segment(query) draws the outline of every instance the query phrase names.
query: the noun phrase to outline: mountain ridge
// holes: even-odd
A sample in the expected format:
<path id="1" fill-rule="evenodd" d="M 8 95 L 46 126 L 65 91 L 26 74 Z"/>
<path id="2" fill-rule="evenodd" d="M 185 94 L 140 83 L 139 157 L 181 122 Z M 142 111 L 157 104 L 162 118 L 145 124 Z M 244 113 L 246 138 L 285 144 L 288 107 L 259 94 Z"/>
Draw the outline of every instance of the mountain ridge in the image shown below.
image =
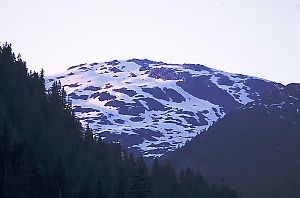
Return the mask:
<path id="1" fill-rule="evenodd" d="M 300 193 L 298 179 L 300 176 L 298 168 L 300 164 L 299 146 L 300 136 L 300 83 L 291 83 L 277 90 L 268 91 L 261 95 L 259 99 L 249 103 L 243 107 L 229 113 L 217 121 L 214 125 L 204 132 L 194 138 L 184 146 L 177 150 L 168 154 L 163 158 L 170 160 L 178 171 L 187 166 L 202 172 L 205 177 L 212 181 L 220 183 L 220 178 L 227 185 L 233 187 L 238 191 L 242 193 L 245 198 L 256 197 L 260 198 L 265 197 L 283 198 L 284 197 L 299 197 Z"/>

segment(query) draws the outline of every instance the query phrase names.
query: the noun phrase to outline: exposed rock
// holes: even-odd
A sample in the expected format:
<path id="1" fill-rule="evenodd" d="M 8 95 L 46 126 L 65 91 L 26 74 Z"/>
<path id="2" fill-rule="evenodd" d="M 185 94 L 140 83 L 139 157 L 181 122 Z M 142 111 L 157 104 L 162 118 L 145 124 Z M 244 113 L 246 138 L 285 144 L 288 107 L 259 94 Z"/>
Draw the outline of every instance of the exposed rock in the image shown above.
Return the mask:
<path id="1" fill-rule="evenodd" d="M 144 120 L 142 117 L 133 117 L 129 119 L 132 121 L 135 122 L 140 122 Z"/>
<path id="2" fill-rule="evenodd" d="M 62 86 L 64 87 L 68 87 L 75 88 L 73 87 L 78 87 L 82 84 L 75 83 L 73 84 L 67 84 Z"/>
<path id="3" fill-rule="evenodd" d="M 98 99 L 99 101 L 112 100 L 116 98 L 117 97 L 112 95 L 106 91 L 104 92 L 102 92 L 97 95 L 99 95 Z"/>
<path id="4" fill-rule="evenodd" d="M 90 108 L 86 108 L 79 106 L 74 106 L 74 111 L 77 112 L 83 113 L 96 112 L 101 112 L 97 109 Z"/>
<path id="5" fill-rule="evenodd" d="M 69 93 L 69 97 L 71 97 L 73 99 L 78 100 L 76 99 L 87 100 L 88 99 L 88 95 L 76 95 L 76 93 L 74 92 L 70 94 Z"/>
<path id="6" fill-rule="evenodd" d="M 220 88 L 215 84 L 210 81 L 210 77 L 204 76 L 201 76 L 197 77 L 189 78 L 183 81 L 178 81 L 177 84 L 179 86 L 187 92 L 196 97 L 200 99 L 202 99 L 210 101 L 214 104 L 222 104 L 223 108 L 224 108 L 225 112 L 229 112 L 231 110 L 235 108 L 237 108 L 242 105 L 234 99 L 228 92 Z"/>
<path id="7" fill-rule="evenodd" d="M 188 78 L 191 76 L 190 73 L 186 72 L 176 72 L 176 70 L 162 67 L 161 68 L 157 68 L 151 69 L 150 74 L 149 72 L 149 77 L 156 78 L 156 79 L 171 80 L 178 80 Z"/>
<path id="8" fill-rule="evenodd" d="M 166 93 L 162 91 L 159 87 L 154 87 L 152 88 L 142 88 L 142 91 L 148 93 L 149 93 L 153 96 L 158 99 L 162 99 L 168 101 L 169 101 L 169 97 L 166 94 Z"/>
<path id="9" fill-rule="evenodd" d="M 101 87 L 93 86 L 89 86 L 83 89 L 85 90 L 96 91 L 101 90 Z"/>
<path id="10" fill-rule="evenodd" d="M 148 110 L 150 111 L 154 110 L 155 111 L 165 111 L 171 108 L 166 108 L 163 104 L 151 98 L 141 98 L 140 100 L 146 101 L 147 107 L 148 105 Z"/>
<path id="11" fill-rule="evenodd" d="M 70 70 L 75 68 L 80 67 L 86 64 L 79 64 L 81 65 L 77 65 L 69 67 L 67 70 Z"/>
<path id="12" fill-rule="evenodd" d="M 114 72 L 113 73 L 121 72 L 123 71 L 115 67 L 110 67 L 109 70 L 110 71 Z"/>
<path id="13" fill-rule="evenodd" d="M 117 60 L 112 60 L 114 61 L 106 62 L 105 63 L 106 65 L 110 65 L 113 66 L 118 65 L 121 63 Z"/>
<path id="14" fill-rule="evenodd" d="M 163 88 L 163 89 L 168 97 L 171 98 L 172 101 L 178 103 L 180 103 L 187 100 L 180 94 L 175 90 L 170 88 Z"/>
<path id="15" fill-rule="evenodd" d="M 120 119 L 114 119 L 115 122 L 119 124 L 124 124 L 126 122 L 124 120 Z"/>
<path id="16" fill-rule="evenodd" d="M 122 88 L 116 89 L 115 89 L 112 91 L 123 93 L 131 97 L 132 97 L 137 94 L 136 91 L 127 89 L 128 88 L 123 87 Z"/>

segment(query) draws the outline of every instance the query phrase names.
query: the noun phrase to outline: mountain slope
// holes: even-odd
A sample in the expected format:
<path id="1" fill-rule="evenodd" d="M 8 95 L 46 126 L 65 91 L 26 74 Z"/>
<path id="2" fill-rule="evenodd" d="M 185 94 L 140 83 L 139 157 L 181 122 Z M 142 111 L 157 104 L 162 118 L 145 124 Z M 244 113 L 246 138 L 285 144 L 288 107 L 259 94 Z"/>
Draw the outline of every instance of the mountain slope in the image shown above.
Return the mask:
<path id="1" fill-rule="evenodd" d="M 124 147 L 148 157 L 153 156 L 160 156 L 181 146 L 201 132 L 205 130 L 228 112 L 256 99 L 266 90 L 275 90 L 282 85 L 254 77 L 223 72 L 200 65 L 188 64 L 169 64 L 147 60 L 133 59 L 125 61 L 114 61 L 102 63 L 84 64 L 70 67 L 66 72 L 48 77 L 45 83 L 48 89 L 54 81 L 60 80 L 73 102 L 77 115 L 84 124 L 89 124 L 92 129 L 107 140 L 121 142 Z"/>
<path id="2" fill-rule="evenodd" d="M 299 169 L 300 161 L 300 84 L 290 84 L 281 89 L 266 92 L 257 100 L 247 104 L 246 106 L 238 110 L 233 111 L 221 119 L 205 132 L 196 137 L 190 142 L 183 147 L 173 153 L 169 153 L 167 157 L 175 165 L 177 169 L 188 166 L 200 171 L 211 181 L 219 182 L 221 177 L 225 179 L 225 183 L 235 188 L 242 193 L 245 198 L 255 197 L 260 198 L 266 197 L 281 198 L 288 197 L 295 198 L 300 196 L 299 184 L 300 173 Z"/>

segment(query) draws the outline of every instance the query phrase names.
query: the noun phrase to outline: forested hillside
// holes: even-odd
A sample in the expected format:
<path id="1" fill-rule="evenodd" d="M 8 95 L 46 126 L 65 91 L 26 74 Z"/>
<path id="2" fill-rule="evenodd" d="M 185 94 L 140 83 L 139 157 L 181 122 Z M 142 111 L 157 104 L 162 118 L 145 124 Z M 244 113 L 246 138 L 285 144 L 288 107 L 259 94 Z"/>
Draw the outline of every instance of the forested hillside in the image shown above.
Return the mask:
<path id="1" fill-rule="evenodd" d="M 205 132 L 202 133 L 184 146 L 167 157 L 177 170 L 183 167 L 189 166 L 199 171 L 211 182 L 216 182 L 220 181 L 234 188 L 243 194 L 243 197 L 250 198 L 263 198 L 267 197 L 278 198 L 296 198 L 300 197 L 300 173 L 299 169 L 300 165 L 300 88 L 300 84 L 292 83 L 278 90 L 271 90 L 263 94 L 259 99 L 248 104 L 242 108 L 231 112 L 217 122 Z"/>
<path id="2" fill-rule="evenodd" d="M 62 88 L 59 82 L 54 83 L 50 90 L 46 91 L 44 83 L 44 73 L 28 72 L 25 64 L 19 55 L 17 59 L 13 53 L 10 45 L 5 44 L 0 49 L 0 183 L 0 197 L 9 198 L 35 198 L 72 197 L 97 198 L 122 198 L 129 197 L 136 198 L 151 197 L 155 198 L 164 197 L 180 198 L 187 197 L 207 197 L 211 198 L 232 197 L 238 197 L 236 193 L 224 186 L 218 187 L 207 183 L 200 174 L 187 169 L 177 176 L 169 163 L 162 165 L 155 161 L 151 170 L 147 168 L 142 157 L 135 157 L 131 154 L 124 152 L 119 144 L 102 142 L 101 137 L 94 137 L 92 131 L 88 126 L 84 130 L 74 113 L 71 102 L 67 98 L 66 92 Z"/>

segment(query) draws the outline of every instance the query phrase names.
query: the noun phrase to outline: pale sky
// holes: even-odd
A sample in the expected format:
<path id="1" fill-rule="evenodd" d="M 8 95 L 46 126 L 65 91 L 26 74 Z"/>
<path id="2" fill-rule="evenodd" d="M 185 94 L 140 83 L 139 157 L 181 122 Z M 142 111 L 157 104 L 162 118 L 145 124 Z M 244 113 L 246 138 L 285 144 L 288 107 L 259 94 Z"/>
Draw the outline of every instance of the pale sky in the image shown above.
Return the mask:
<path id="1" fill-rule="evenodd" d="M 300 0 L 86 0 L 82 1 L 74 0 L 0 0 L 1 9 L 0 26 L 0 43 L 6 42 L 11 43 L 15 52 L 20 53 L 30 69 L 39 71 L 43 67 L 47 74 L 62 72 L 70 66 L 78 64 L 109 61 L 117 59 L 143 58 L 171 63 L 196 63 L 225 71 L 256 76 L 286 84 L 292 82 L 300 82 Z"/>

